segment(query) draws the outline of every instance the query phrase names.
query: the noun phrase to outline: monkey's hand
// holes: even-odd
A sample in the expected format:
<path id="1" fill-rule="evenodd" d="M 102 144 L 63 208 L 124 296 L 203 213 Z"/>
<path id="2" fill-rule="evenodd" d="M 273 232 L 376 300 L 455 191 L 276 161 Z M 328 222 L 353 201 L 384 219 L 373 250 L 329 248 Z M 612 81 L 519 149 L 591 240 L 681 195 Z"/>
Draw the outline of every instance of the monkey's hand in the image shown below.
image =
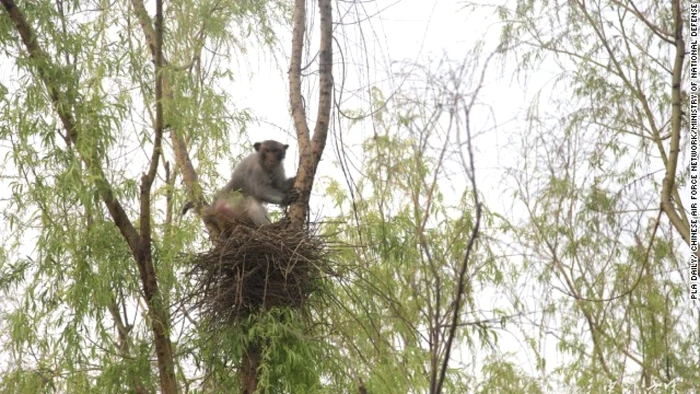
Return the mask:
<path id="1" fill-rule="evenodd" d="M 282 203 L 283 206 L 287 206 L 289 205 L 298 199 L 300 195 L 300 191 L 297 189 L 292 189 L 288 191 L 286 196 Z"/>
<path id="2" fill-rule="evenodd" d="M 293 188 L 296 178 L 296 176 L 292 177 L 291 177 L 286 180 L 284 186 L 284 190 L 290 190 Z"/>

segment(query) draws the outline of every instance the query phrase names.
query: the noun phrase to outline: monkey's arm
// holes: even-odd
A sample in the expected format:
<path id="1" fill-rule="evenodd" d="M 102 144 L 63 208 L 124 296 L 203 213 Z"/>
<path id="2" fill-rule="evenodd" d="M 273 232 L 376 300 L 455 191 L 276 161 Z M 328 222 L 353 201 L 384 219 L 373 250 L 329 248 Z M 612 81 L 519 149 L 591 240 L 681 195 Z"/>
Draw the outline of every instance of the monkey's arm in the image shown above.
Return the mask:
<path id="1" fill-rule="evenodd" d="M 246 189 L 247 193 L 248 194 L 266 202 L 281 205 L 285 205 L 287 194 L 280 190 L 274 188 L 269 182 L 261 182 L 258 177 L 258 181 L 251 179 Z"/>
<path id="2" fill-rule="evenodd" d="M 276 182 L 279 184 L 275 188 L 281 191 L 285 194 L 285 198 L 281 205 L 283 206 L 287 206 L 298 199 L 299 195 L 299 190 L 293 188 L 296 178 L 297 177 L 291 177 L 286 179 L 286 181 L 284 177 L 280 181 Z"/>
<path id="3" fill-rule="evenodd" d="M 248 188 L 247 193 L 263 201 L 284 206 L 288 205 L 296 199 L 297 193 L 293 193 L 291 189 L 292 183 L 288 182 L 285 178 L 283 170 L 269 175 L 263 171 L 261 167 L 257 167 L 250 176 L 246 178 Z"/>

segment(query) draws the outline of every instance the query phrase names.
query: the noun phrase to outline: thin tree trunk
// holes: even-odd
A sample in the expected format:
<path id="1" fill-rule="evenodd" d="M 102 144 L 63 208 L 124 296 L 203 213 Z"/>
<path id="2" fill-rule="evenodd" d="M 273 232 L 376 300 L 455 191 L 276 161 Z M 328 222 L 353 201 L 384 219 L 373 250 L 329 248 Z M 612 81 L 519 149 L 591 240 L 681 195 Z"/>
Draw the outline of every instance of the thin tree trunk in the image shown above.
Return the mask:
<path id="1" fill-rule="evenodd" d="M 242 394 L 252 394 L 256 392 L 258 384 L 258 369 L 260 365 L 261 357 L 260 351 L 257 345 L 251 344 L 243 355 L 241 366 Z"/>

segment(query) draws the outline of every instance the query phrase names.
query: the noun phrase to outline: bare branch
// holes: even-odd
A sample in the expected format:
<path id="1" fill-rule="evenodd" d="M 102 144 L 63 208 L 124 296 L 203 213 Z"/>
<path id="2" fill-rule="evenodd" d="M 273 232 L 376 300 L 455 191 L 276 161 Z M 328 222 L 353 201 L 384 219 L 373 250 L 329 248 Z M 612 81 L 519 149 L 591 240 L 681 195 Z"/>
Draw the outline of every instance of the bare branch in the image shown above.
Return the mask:
<path id="1" fill-rule="evenodd" d="M 472 106 L 468 106 L 465 110 L 465 116 L 467 139 L 467 144 L 469 156 L 469 169 L 468 176 L 471 182 L 474 206 L 476 210 L 474 226 L 470 234 L 464 258 L 461 265 L 453 303 L 453 312 L 445 347 L 445 352 L 438 379 L 434 387 L 431 383 L 431 393 L 436 394 L 441 393 L 442 387 L 445 377 L 452 347 L 456 334 L 461 306 L 466 284 L 466 273 L 474 246 L 478 237 L 482 213 L 482 208 L 479 200 L 474 167 L 474 155 L 473 153 L 471 133 L 469 126 L 469 111 Z"/>
<path id="2" fill-rule="evenodd" d="M 292 115 L 297 134 L 299 149 L 302 154 L 308 150 L 309 144 L 309 132 L 301 90 L 301 63 L 303 51 L 306 19 L 306 13 L 305 0 L 296 0 L 293 21 L 292 55 L 291 53 L 289 76 L 290 86 L 290 102 Z"/>
<path id="3" fill-rule="evenodd" d="M 301 228 L 307 213 L 307 209 L 315 174 L 325 146 L 330 122 L 330 112 L 332 100 L 332 86 L 333 82 L 332 71 L 332 10 L 330 0 L 319 0 L 321 38 L 319 56 L 319 98 L 317 118 L 312 139 L 310 139 L 305 110 L 301 93 L 301 61 L 305 30 L 306 16 L 305 0 L 296 0 L 293 21 L 292 55 L 290 63 L 289 77 L 290 81 L 290 103 L 297 134 L 300 153 L 300 163 L 296 178 L 295 187 L 301 191 L 299 200 L 290 206 L 289 215 L 291 226 Z"/>

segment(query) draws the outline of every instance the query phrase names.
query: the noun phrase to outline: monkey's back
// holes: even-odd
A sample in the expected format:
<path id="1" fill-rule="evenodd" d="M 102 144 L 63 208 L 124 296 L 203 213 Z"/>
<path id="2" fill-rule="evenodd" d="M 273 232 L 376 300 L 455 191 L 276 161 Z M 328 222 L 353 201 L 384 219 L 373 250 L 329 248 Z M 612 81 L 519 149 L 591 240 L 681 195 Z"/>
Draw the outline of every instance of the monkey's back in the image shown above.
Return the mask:
<path id="1" fill-rule="evenodd" d="M 231 179 L 225 188 L 228 191 L 239 191 L 246 195 L 251 195 L 252 190 L 251 189 L 252 183 L 245 181 L 255 178 L 257 174 L 256 168 L 262 168 L 259 164 L 259 158 L 256 152 L 245 157 L 234 169 Z"/>

